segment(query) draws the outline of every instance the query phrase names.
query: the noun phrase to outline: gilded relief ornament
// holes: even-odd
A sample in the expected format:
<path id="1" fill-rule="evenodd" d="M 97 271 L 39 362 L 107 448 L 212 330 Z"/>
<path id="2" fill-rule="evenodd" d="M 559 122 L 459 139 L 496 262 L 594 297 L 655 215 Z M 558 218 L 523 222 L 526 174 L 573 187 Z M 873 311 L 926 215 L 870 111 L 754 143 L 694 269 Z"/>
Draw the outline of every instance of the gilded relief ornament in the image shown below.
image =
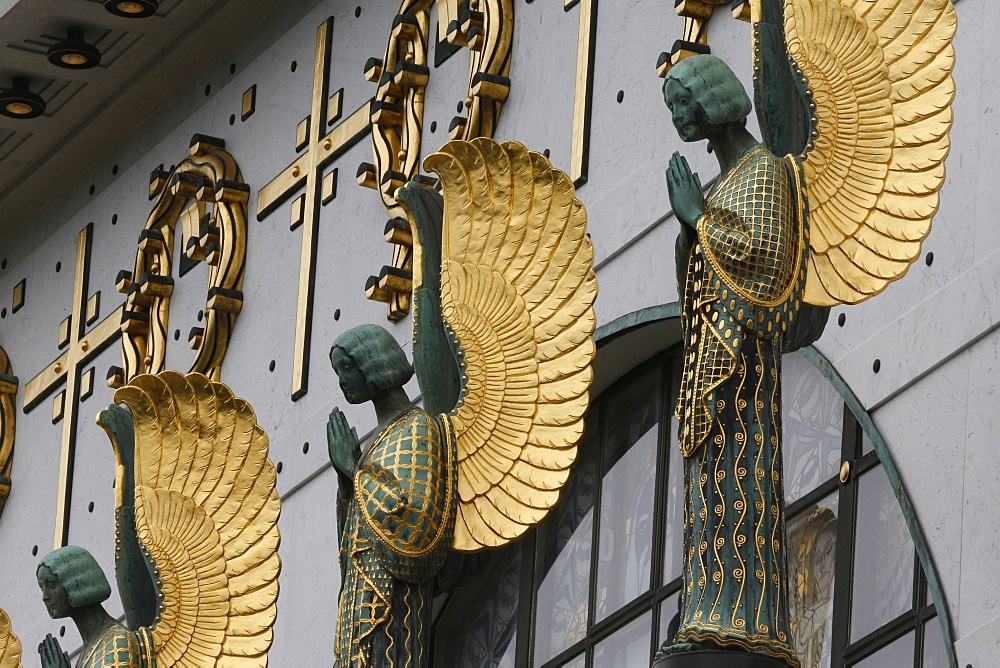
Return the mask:
<path id="1" fill-rule="evenodd" d="M 412 180 L 397 194 L 414 229 L 414 362 L 423 397 L 422 409 L 412 404 L 402 387 L 415 371 L 390 333 L 374 324 L 353 328 L 336 339 L 330 358 L 349 403 L 373 402 L 379 423 L 371 440 L 362 444 L 338 408 L 331 413 L 327 431 L 331 460 L 338 473 L 338 523 L 342 580 L 335 656 L 341 666 L 427 666 L 434 581 L 449 554 L 505 546 L 542 520 L 557 500 L 573 463 L 589 401 L 597 284 L 593 269 L 593 248 L 586 234 L 586 213 L 568 176 L 553 168 L 545 157 L 516 143 L 481 139 L 450 142 L 425 161 L 424 167 L 439 174 L 443 195 Z"/>
<path id="2" fill-rule="evenodd" d="M 114 369 L 108 383 L 116 387 L 143 373 L 158 373 L 164 369 L 169 327 L 170 298 L 174 287 L 174 239 L 180 223 L 185 256 L 192 261 L 208 264 L 208 283 L 203 326 L 192 332 L 189 344 L 196 352 L 190 370 L 219 380 L 230 337 L 243 302 L 242 288 L 245 272 L 249 187 L 244 183 L 239 167 L 221 139 L 196 134 L 191 141 L 190 155 L 169 172 L 158 169 L 151 174 L 150 197 L 156 199 L 140 236 L 134 269 L 119 272 L 117 287 L 127 297 L 122 322 L 123 369 Z"/>
<path id="3" fill-rule="evenodd" d="M 514 0 L 404 0 L 394 20 L 384 57 L 370 59 L 366 67 L 366 77 L 378 86 L 371 108 L 373 163 L 363 163 L 358 170 L 358 181 L 361 185 L 378 190 L 387 212 L 393 218 L 386 227 L 386 240 L 393 244 L 393 263 L 385 267 L 379 276 L 369 278 L 366 291 L 368 298 L 388 303 L 388 319 L 396 322 L 410 311 L 412 257 L 412 235 L 403 218 L 405 209 L 397 200 L 396 191 L 405 183 L 418 176 L 422 141 L 425 91 L 429 80 L 428 47 L 431 7 L 436 5 L 438 12 L 438 34 L 449 43 L 469 50 L 468 95 L 464 101 L 464 116 L 455 116 L 449 127 L 450 138 L 466 140 L 493 136 L 510 89 L 509 75 L 514 17 Z"/>
<path id="4" fill-rule="evenodd" d="M 16 394 L 19 382 L 17 377 L 13 376 L 13 368 L 5 351 L 0 347 L 0 517 L 2 517 L 5 504 L 11 492 L 12 486 L 12 476 L 15 435 L 15 425 L 16 413 L 15 406 Z"/>
<path id="5" fill-rule="evenodd" d="M 280 503 L 275 487 L 276 472 L 268 457 L 268 440 L 249 405 L 224 386 L 200 374 L 183 375 L 169 370 L 156 376 L 141 375 L 115 393 L 116 404 L 103 411 L 97 420 L 110 437 L 116 458 L 116 576 L 126 616 L 124 624 L 108 615 L 102 604 L 111 596 L 111 586 L 96 560 L 82 547 L 65 546 L 43 557 L 36 573 L 46 607 L 53 618 L 72 617 L 83 639 L 80 667 L 152 668 L 156 666 L 266 666 L 275 617 L 280 561 L 277 552 Z M 68 668 L 70 660 L 50 634 L 39 646 L 42 668 Z"/>
<path id="6" fill-rule="evenodd" d="M 917 256 L 937 209 L 952 118 L 955 12 L 949 0 L 753 0 L 750 5 L 753 26 L 756 105 L 766 147 L 750 135 L 743 124 L 752 107 L 740 81 L 722 61 L 708 54 L 682 59 L 667 74 L 663 96 L 682 141 L 708 140 L 722 171 L 706 200 L 699 179 L 677 153 L 667 169 L 668 194 L 680 226 L 676 255 L 684 337 L 684 371 L 676 411 L 681 451 L 685 458 L 685 544 L 679 632 L 658 652 L 656 665 L 682 665 L 684 651 L 725 648 L 766 655 L 779 665 L 799 666 L 790 620 L 781 445 L 781 355 L 816 340 L 822 331 L 829 306 L 862 302 L 902 276 Z"/>

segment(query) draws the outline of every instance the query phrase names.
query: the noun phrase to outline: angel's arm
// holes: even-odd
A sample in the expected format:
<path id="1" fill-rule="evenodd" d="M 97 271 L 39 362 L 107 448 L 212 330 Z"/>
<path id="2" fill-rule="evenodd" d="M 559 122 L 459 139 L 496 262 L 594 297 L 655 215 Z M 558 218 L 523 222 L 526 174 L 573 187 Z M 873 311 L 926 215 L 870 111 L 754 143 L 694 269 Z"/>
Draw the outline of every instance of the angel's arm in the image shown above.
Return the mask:
<path id="1" fill-rule="evenodd" d="M 705 211 L 698 221 L 699 239 L 704 246 L 713 249 L 716 254 L 736 263 L 747 262 L 752 252 L 760 252 L 762 238 L 755 239 L 746 220 L 737 212 L 726 208 L 706 207 Z"/>
<path id="2" fill-rule="evenodd" d="M 755 106 L 764 145 L 775 155 L 800 154 L 806 149 L 810 130 L 810 118 L 801 77 L 797 80 L 789 63 L 789 55 L 785 37 L 783 0 L 754 0 L 760 3 L 760 18 L 754 25 L 754 47 L 755 53 L 754 88 Z"/>
<path id="3" fill-rule="evenodd" d="M 134 497 L 134 525 L 150 573 L 157 573 L 156 591 L 162 612 L 150 628 L 137 628 L 141 645 L 154 654 L 159 665 L 265 667 L 273 635 L 280 564 L 278 555 L 280 500 L 275 488 L 276 472 L 268 457 L 268 436 L 257 423 L 253 408 L 224 385 L 195 372 L 186 376 L 166 370 L 156 375 L 140 375 L 115 392 L 115 402 L 128 406 L 134 427 L 134 461 L 129 446 L 133 440 L 117 437 L 113 428 L 107 428 L 119 461 L 118 490 Z M 137 591 L 131 580 L 121 589 L 126 607 L 144 615 L 148 609 L 133 602 Z M 134 481 L 125 481 L 122 469 L 134 470 Z M 126 564 L 138 565 L 125 551 Z M 106 412 L 103 423 L 114 425 Z M 122 540 L 122 548 L 137 543 Z"/>
<path id="4" fill-rule="evenodd" d="M 116 577 L 129 628 L 135 630 L 143 626 L 148 627 L 154 625 L 157 609 L 157 600 L 151 576 L 136 532 L 135 513 L 135 486 L 134 463 L 135 437 L 132 416 L 128 409 L 117 405 L 112 405 L 100 413 L 99 423 L 109 435 L 118 453 L 118 469 L 116 473 L 116 530 L 118 535 L 116 554 Z"/>
<path id="5" fill-rule="evenodd" d="M 415 180 L 400 188 L 397 196 L 409 211 L 411 223 L 414 227 L 414 337 L 413 358 L 425 408 L 432 416 L 452 410 L 458 402 L 460 389 L 458 368 L 441 313 L 441 242 L 443 211 L 443 201 L 440 195 L 432 189 L 421 187 Z"/>

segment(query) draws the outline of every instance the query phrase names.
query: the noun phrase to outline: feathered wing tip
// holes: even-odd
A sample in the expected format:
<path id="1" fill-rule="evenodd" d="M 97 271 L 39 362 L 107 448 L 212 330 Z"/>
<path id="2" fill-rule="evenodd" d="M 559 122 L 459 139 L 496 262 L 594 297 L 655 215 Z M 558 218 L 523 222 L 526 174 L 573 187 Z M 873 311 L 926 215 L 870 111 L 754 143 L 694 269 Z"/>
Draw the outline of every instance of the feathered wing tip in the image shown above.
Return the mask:
<path id="1" fill-rule="evenodd" d="M 938 193 L 945 178 L 944 161 L 950 148 L 949 133 L 952 123 L 954 49 L 951 45 L 958 21 L 951 0 L 785 0 L 785 30 L 789 54 L 809 87 L 815 131 L 812 143 L 802 158 L 808 194 L 810 255 L 805 293 L 806 302 L 819 306 L 860 302 L 884 290 L 889 283 L 903 276 L 918 255 L 938 207 Z"/>
<path id="2" fill-rule="evenodd" d="M 280 560 L 277 551 L 280 538 L 277 523 L 280 507 L 274 467 L 268 457 L 268 439 L 248 402 L 235 397 L 229 388 L 202 375 L 166 371 L 156 375 L 140 375 L 115 393 L 115 401 L 129 406 L 135 423 L 136 528 L 141 543 L 155 569 L 153 573 L 161 609 L 152 633 L 158 664 L 186 666 L 266 666 L 275 618 Z"/>
<path id="3" fill-rule="evenodd" d="M 499 143 L 482 137 L 471 142 L 453 141 L 425 160 L 424 168 L 440 175 L 444 200 L 441 291 L 442 314 L 453 332 L 462 371 L 462 397 L 450 416 L 457 442 L 459 504 L 454 543 L 457 550 L 470 551 L 505 545 L 542 520 L 557 499 L 574 461 L 588 403 L 595 349 L 592 337 L 596 321 L 593 306 L 597 293 L 593 247 L 586 233 L 586 213 L 567 174 L 553 168 L 548 159 L 516 142 Z"/>
<path id="4" fill-rule="evenodd" d="M 0 608 L 0 668 L 21 668 L 21 663 L 22 647 L 19 639 L 13 632 L 10 618 L 4 610 Z"/>

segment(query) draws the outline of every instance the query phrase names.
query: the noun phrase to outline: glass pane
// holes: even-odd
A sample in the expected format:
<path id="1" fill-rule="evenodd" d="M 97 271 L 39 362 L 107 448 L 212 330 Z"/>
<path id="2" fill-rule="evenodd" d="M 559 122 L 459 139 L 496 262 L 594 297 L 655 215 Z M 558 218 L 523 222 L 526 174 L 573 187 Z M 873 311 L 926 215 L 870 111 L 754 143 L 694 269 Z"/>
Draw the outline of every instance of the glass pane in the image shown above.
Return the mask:
<path id="1" fill-rule="evenodd" d="M 600 621 L 649 589 L 651 554 L 658 427 L 654 424 L 634 445 L 602 480 L 596 610 L 596 621 Z"/>
<path id="2" fill-rule="evenodd" d="M 582 654 L 577 657 L 573 659 L 566 663 L 562 664 L 562 668 L 585 668 L 585 655 Z"/>
<path id="3" fill-rule="evenodd" d="M 866 454 L 875 450 L 873 442 L 869 438 L 866 433 L 862 432 L 862 454 Z"/>
<path id="4" fill-rule="evenodd" d="M 679 596 L 679 592 L 668 597 L 661 603 L 660 610 L 660 619 L 657 640 L 659 646 L 669 639 L 672 640 L 669 631 L 672 620 L 678 616 L 679 610 L 678 602 Z"/>
<path id="5" fill-rule="evenodd" d="M 839 492 L 834 492 L 816 505 L 799 513 L 787 521 L 787 540 L 789 560 L 790 624 L 802 668 L 817 668 L 830 665 L 835 575 L 835 564 Z"/>
<path id="6" fill-rule="evenodd" d="M 782 399 L 783 441 L 786 502 L 791 503 L 817 487 L 839 471 L 841 460 L 844 403 L 835 387 L 805 358 L 798 354 L 789 354 L 782 358 Z"/>
<path id="7" fill-rule="evenodd" d="M 880 465 L 859 478 L 855 544 L 855 555 L 852 592 L 851 641 L 858 640 L 912 607 L 915 550 L 907 526 L 884 469 Z"/>
<path id="8" fill-rule="evenodd" d="M 515 632 L 511 637 L 506 650 L 501 658 L 495 665 L 496 668 L 515 668 L 516 640 L 516 629 Z M 494 664 L 490 664 L 487 668 L 493 668 Z"/>
<path id="9" fill-rule="evenodd" d="M 923 658 L 923 668 L 947 668 L 949 666 L 945 643 L 942 632 L 939 619 L 935 617 L 925 623 Z"/>
<path id="10" fill-rule="evenodd" d="M 594 652 L 594 660 L 593 665 L 603 668 L 633 668 L 650 665 L 652 657 L 650 650 L 650 636 L 651 614 L 647 612 L 640 617 L 616 632 L 610 637 L 596 645 Z"/>
<path id="11" fill-rule="evenodd" d="M 604 425 L 602 444 L 606 471 L 601 483 L 601 495 L 595 620 L 600 621 L 650 588 L 654 497 L 659 429 L 661 371 L 657 364 L 653 369 L 631 382 L 602 406 Z"/>
<path id="12" fill-rule="evenodd" d="M 644 373 L 622 385 L 615 386 L 614 391 L 602 395 L 601 402 L 603 419 L 603 471 L 610 471 L 618 460 L 630 450 L 633 445 L 659 423 L 662 404 L 661 398 L 662 372 L 658 363 Z"/>
<path id="13" fill-rule="evenodd" d="M 684 479 L 683 461 L 677 442 L 677 419 L 672 417 L 670 423 L 668 449 L 669 457 L 666 496 L 666 527 L 664 553 L 663 585 L 681 576 L 683 563 L 683 527 Z"/>
<path id="14" fill-rule="evenodd" d="M 435 665 L 444 668 L 514 668 L 517 618 L 520 584 L 521 549 L 519 545 L 512 545 L 499 554 L 486 558 L 471 556 L 466 567 L 471 571 L 480 575 L 480 579 L 460 588 L 442 617 L 436 637 Z"/>
<path id="15" fill-rule="evenodd" d="M 598 470 L 596 439 L 594 426 L 599 423 L 593 411 L 587 419 L 587 429 L 581 442 L 578 458 L 559 503 L 539 529 L 537 535 L 538 554 L 541 582 L 536 594 L 536 609 L 547 613 L 536 615 L 535 644 L 535 663 L 541 665 L 583 638 L 587 630 L 591 558 L 591 547 L 593 540 L 593 506 L 597 488 Z"/>
<path id="16" fill-rule="evenodd" d="M 852 665 L 856 668 L 909 668 L 914 666 L 914 631 L 910 632 L 890 645 L 861 661 Z"/>

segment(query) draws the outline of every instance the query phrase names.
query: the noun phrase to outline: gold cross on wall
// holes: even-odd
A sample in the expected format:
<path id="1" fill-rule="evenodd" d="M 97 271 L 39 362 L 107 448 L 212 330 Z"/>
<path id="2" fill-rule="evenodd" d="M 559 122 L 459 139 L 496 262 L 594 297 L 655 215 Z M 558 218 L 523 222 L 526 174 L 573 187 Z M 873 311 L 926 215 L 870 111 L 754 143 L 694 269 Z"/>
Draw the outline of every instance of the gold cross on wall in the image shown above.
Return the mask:
<path id="1" fill-rule="evenodd" d="M 597 0 L 564 0 L 564 10 L 568 11 L 579 4 L 579 27 L 577 49 L 577 65 L 575 87 L 570 176 L 578 190 L 588 180 L 588 166 L 594 69 L 594 41 L 596 37 Z"/>
<path id="2" fill-rule="evenodd" d="M 59 357 L 25 385 L 24 398 L 24 412 L 28 413 L 36 407 L 62 383 L 66 382 L 66 388 L 56 396 L 52 422 L 63 421 L 61 452 L 59 462 L 59 480 L 54 539 L 54 549 L 64 546 L 68 538 L 69 517 L 72 495 L 73 471 L 81 387 L 88 383 L 92 391 L 94 369 L 82 374 L 83 367 L 107 347 L 121 337 L 121 306 L 87 332 L 87 326 L 98 318 L 96 294 L 88 300 L 93 223 L 90 223 L 78 233 L 72 312 L 60 328 L 60 348 L 64 344 L 68 347 Z"/>
<path id="3" fill-rule="evenodd" d="M 371 121 L 368 101 L 324 136 L 323 132 L 331 118 L 339 117 L 342 100 L 342 92 L 329 96 L 330 57 L 332 42 L 333 16 L 317 27 L 313 90 L 310 116 L 299 124 L 296 139 L 297 151 L 305 147 L 305 152 L 258 192 L 257 220 L 262 220 L 305 185 L 304 192 L 292 203 L 290 226 L 291 231 L 303 224 L 298 293 L 291 397 L 293 402 L 305 395 L 308 389 L 308 379 L 319 221 L 319 206 L 332 200 L 336 193 L 337 170 L 332 170 L 324 176 L 323 169 L 367 134 Z"/>

